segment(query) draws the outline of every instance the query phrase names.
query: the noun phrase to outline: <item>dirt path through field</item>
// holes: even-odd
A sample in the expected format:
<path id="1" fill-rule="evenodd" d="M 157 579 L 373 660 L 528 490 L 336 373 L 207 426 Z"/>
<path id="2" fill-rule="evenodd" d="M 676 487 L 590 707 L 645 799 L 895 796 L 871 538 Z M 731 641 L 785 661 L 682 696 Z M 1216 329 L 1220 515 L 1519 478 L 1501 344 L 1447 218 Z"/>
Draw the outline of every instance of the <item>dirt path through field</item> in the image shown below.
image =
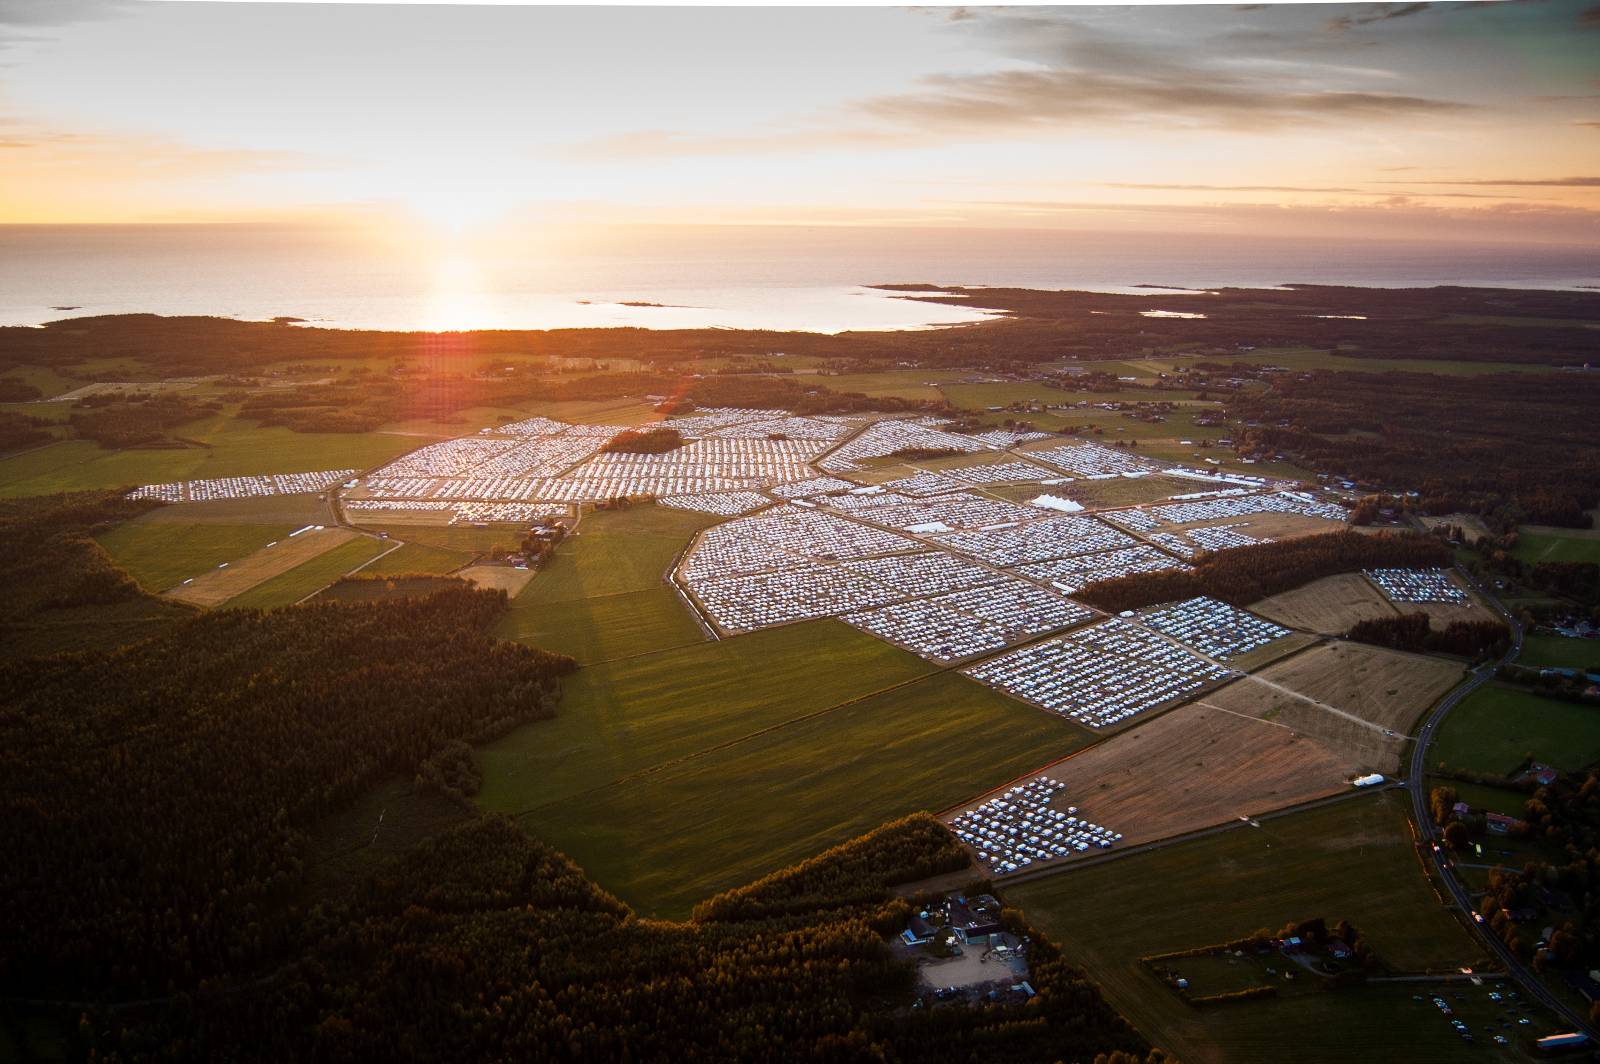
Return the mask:
<path id="1" fill-rule="evenodd" d="M 275 542 L 254 552 L 241 560 L 210 571 L 166 592 L 164 597 L 207 608 L 215 607 L 250 589 L 356 537 L 357 533 L 339 527 L 325 527 L 302 532 Z"/>

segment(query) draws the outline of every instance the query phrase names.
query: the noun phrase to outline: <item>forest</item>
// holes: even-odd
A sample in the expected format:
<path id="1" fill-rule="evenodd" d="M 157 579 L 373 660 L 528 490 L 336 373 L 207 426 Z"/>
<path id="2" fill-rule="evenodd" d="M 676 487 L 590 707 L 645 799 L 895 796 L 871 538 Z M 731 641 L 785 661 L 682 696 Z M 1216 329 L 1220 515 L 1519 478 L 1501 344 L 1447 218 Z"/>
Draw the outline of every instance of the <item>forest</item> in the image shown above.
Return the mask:
<path id="1" fill-rule="evenodd" d="M 605 453 L 662 454 L 683 446 L 687 443 L 677 430 L 665 426 L 643 429 L 622 431 L 601 446 L 601 451 Z"/>
<path id="2" fill-rule="evenodd" d="M 301 881 L 305 826 L 382 779 L 410 775 L 453 740 L 485 741 L 524 721 L 551 716 L 571 660 L 489 637 L 487 631 L 504 608 L 504 594 L 460 588 L 416 599 L 199 614 L 128 650 L 61 654 L 0 665 L 0 843 L 11 856 L 0 868 L 0 993 L 33 997 L 157 994 L 249 969 L 280 952 L 300 922 L 291 900 Z"/>
<path id="3" fill-rule="evenodd" d="M 1368 534 L 1346 530 L 1275 542 L 1264 542 L 1203 555 L 1189 571 L 1170 570 L 1135 574 L 1090 584 L 1076 597 L 1109 613 L 1204 595 L 1242 606 L 1330 575 L 1380 567 L 1447 567 L 1453 563 L 1449 545 L 1432 535 L 1405 532 Z"/>
<path id="4" fill-rule="evenodd" d="M 1399 650 L 1450 654 L 1474 660 L 1502 653 L 1510 646 L 1511 632 L 1506 624 L 1497 620 L 1469 621 L 1461 620 L 1451 621 L 1441 629 L 1433 629 L 1428 614 L 1419 611 L 1392 616 L 1369 618 L 1356 622 L 1345 636 L 1350 640 Z"/>
<path id="5" fill-rule="evenodd" d="M 643 920 L 592 883 L 565 857 L 526 835 L 508 818 L 481 817 L 420 845 L 373 876 L 349 898 L 326 903 L 306 916 L 298 957 L 248 992 L 189 994 L 162 1008 L 87 1016 L 77 1036 L 103 1061 L 183 1059 L 382 1061 L 494 1059 L 657 1061 L 1087 1061 L 1118 1052 L 1122 1061 L 1161 1061 L 1053 946 L 1008 909 L 1007 922 L 1032 937 L 1030 978 L 1039 995 L 1028 1003 L 911 1009 L 913 968 L 895 957 L 886 938 L 903 926 L 912 906 L 887 888 L 905 869 L 944 864 L 951 842 L 936 821 L 921 815 L 885 826 L 822 859 L 829 868 L 764 879 L 764 910 L 680 924 Z"/>
<path id="6" fill-rule="evenodd" d="M 1236 445 L 1241 450 L 1281 451 L 1309 466 L 1377 487 L 1420 492 L 1419 508 L 1425 513 L 1478 512 L 1503 531 L 1523 522 L 1588 528 L 1587 510 L 1600 501 L 1600 453 L 1593 445 L 1594 412 L 1600 404 L 1600 374 L 1501 374 L 1462 378 L 1413 373 L 1360 373 L 1319 371 L 1280 381 L 1273 390 L 1232 402 L 1229 413 L 1248 422 Z"/>
<path id="7" fill-rule="evenodd" d="M 0 643 L 4 642 L 11 629 L 49 610 L 124 602 L 146 597 L 135 581 L 118 567 L 91 537 L 94 533 L 160 506 L 152 500 L 129 500 L 115 492 L 85 492 L 79 493 L 0 500 L 0 583 L 8 592 L 0 601 Z"/>
<path id="8" fill-rule="evenodd" d="M 1600 294 L 1590 292 L 1518 290 L 1451 287 L 1388 289 L 1292 284 L 1274 288 L 1223 288 L 1203 293 L 1152 290 L 1141 295 L 997 288 L 955 288 L 956 295 L 926 294 L 951 290 L 950 286 L 886 285 L 879 287 L 933 303 L 1001 310 L 1024 322 L 1048 322 L 1063 333 L 1063 349 L 1085 359 L 1121 345 L 1125 352 L 1131 332 L 1139 335 L 1140 347 L 1226 350 L 1240 347 L 1329 349 L 1351 358 L 1424 359 L 1508 362 L 1579 366 L 1600 354 L 1600 338 L 1590 326 L 1600 318 Z M 1204 315 L 1196 318 L 1145 318 L 1139 312 L 1163 306 Z"/>

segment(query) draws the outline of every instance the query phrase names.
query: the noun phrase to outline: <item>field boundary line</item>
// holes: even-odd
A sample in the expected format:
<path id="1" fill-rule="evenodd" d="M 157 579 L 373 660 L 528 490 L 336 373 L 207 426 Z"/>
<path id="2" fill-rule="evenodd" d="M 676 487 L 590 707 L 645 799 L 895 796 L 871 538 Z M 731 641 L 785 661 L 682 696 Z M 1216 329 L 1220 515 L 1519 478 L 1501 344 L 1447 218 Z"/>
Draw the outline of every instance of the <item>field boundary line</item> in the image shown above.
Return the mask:
<path id="1" fill-rule="evenodd" d="M 1271 820 L 1325 806 L 1404 789 L 1404 784 L 1399 781 L 1391 781 L 1377 787 L 1342 791 L 1257 814 L 1139 843 L 1129 847 L 1102 852 L 1076 860 L 1069 858 L 1065 863 L 991 879 L 996 888 L 1002 889 L 1149 852 L 1169 846 L 1196 840 L 1255 825 L 1250 823 Z"/>
<path id="2" fill-rule="evenodd" d="M 301 605 L 331 587 L 342 579 L 358 572 L 382 558 L 387 556 L 405 545 L 404 541 L 397 541 L 388 549 L 370 558 L 344 573 L 334 580 L 318 588 L 309 594 L 294 602 L 293 605 Z M 367 536 L 366 532 L 357 534 Z M 292 569 L 285 572 L 293 572 Z"/>

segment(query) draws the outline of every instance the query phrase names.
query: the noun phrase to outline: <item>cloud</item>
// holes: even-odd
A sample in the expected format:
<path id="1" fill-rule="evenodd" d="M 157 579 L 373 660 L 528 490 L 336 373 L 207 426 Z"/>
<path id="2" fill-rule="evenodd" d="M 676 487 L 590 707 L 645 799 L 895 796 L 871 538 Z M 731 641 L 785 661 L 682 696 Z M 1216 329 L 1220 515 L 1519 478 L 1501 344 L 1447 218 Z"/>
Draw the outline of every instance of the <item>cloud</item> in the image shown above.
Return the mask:
<path id="1" fill-rule="evenodd" d="M 1178 234 L 1183 232 L 1299 235 L 1334 239 L 1367 238 L 1386 240 L 1420 237 L 1456 241 L 1509 241 L 1522 243 L 1535 239 L 1586 246 L 1600 244 L 1600 210 L 1537 203 L 1503 202 L 1479 206 L 1430 204 L 1405 195 L 1393 195 L 1371 202 L 1296 206 L 1278 203 L 1188 204 L 1109 204 L 1068 201 L 985 201 L 963 204 L 982 220 L 1037 227 L 1055 218 L 1066 227 L 1081 228 L 1097 214 L 1122 217 L 1124 226 Z"/>
<path id="2" fill-rule="evenodd" d="M 1461 185 L 1472 186 L 1577 188 L 1600 187 L 1600 177 L 1590 176 L 1577 176 L 1575 177 L 1553 178 L 1470 179 L 1427 181 L 1392 181 L 1383 183 L 1400 184 Z"/>
<path id="3" fill-rule="evenodd" d="M 1580 25 L 1600 27 L 1600 4 L 1596 4 L 1587 8 L 1579 14 L 1578 19 Z"/>
<path id="4" fill-rule="evenodd" d="M 1432 5 L 1428 2 L 1414 2 L 1401 5 L 1389 4 L 1379 4 L 1359 14 L 1348 14 L 1336 16 L 1328 20 L 1325 25 L 1328 30 L 1336 32 L 1344 32 L 1354 28 L 1409 17 L 1427 11 Z"/>
<path id="5" fill-rule="evenodd" d="M 919 91 L 858 102 L 853 110 L 869 118 L 928 129 L 970 134 L 996 130 L 1056 129 L 1112 122 L 1159 126 L 1243 130 L 1270 130 L 1288 126 L 1354 120 L 1367 121 L 1461 113 L 1473 108 L 1456 102 L 1388 92 L 1325 90 L 1298 91 L 1273 87 L 1267 79 L 1218 73 L 1209 77 L 1167 76 L 1158 71 L 1136 69 L 1116 74 L 1075 70 L 1003 72 L 983 75 L 937 76 L 925 80 Z"/>
<path id="6" fill-rule="evenodd" d="M 1204 9 L 1174 9 L 1154 32 L 1148 19 L 1114 8 L 1091 15 L 1034 9 L 984 8 L 980 16 L 949 28 L 969 40 L 971 53 L 1002 69 L 925 76 L 903 91 L 854 100 L 821 113 L 797 116 L 746 132 L 706 135 L 668 129 L 641 130 L 576 146 L 568 154 L 582 159 L 635 159 L 932 146 L 950 142 L 986 142 L 1043 137 L 1084 130 L 1166 129 L 1259 132 L 1410 121 L 1438 122 L 1482 110 L 1465 102 L 1391 90 L 1403 76 L 1394 70 L 1343 62 L 1350 43 L 1341 40 L 1318 50 L 1306 42 L 1319 36 L 1309 14 L 1284 15 L 1306 23 L 1300 32 L 1261 28 L 1261 17 Z M 1351 18 L 1404 18 L 1425 4 L 1386 5 L 1378 14 Z"/>
<path id="7" fill-rule="evenodd" d="M 0 50 L 19 43 L 46 39 L 48 30 L 76 23 L 118 17 L 131 9 L 128 0 L 0 0 Z"/>
<path id="8" fill-rule="evenodd" d="M 1299 192 L 1322 193 L 1366 194 L 1354 188 L 1260 185 L 1161 184 L 1145 183 L 1122 183 L 1105 183 L 1101 187 L 1129 190 L 1160 190 L 1183 191 L 1232 192 Z"/>

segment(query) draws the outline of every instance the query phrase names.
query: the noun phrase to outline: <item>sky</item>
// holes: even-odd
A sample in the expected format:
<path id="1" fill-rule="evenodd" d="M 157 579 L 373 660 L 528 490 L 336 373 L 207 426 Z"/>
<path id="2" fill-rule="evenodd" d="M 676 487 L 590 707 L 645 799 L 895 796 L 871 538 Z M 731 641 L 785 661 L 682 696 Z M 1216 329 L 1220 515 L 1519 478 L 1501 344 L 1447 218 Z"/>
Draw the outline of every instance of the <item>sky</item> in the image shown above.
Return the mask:
<path id="1" fill-rule="evenodd" d="M 528 222 L 565 225 L 649 223 L 1074 228 L 1600 243 L 1600 4 L 1593 0 L 1144 7 L 554 7 L 66 0 L 0 0 L 0 223 L 334 221 L 466 230 Z"/>

